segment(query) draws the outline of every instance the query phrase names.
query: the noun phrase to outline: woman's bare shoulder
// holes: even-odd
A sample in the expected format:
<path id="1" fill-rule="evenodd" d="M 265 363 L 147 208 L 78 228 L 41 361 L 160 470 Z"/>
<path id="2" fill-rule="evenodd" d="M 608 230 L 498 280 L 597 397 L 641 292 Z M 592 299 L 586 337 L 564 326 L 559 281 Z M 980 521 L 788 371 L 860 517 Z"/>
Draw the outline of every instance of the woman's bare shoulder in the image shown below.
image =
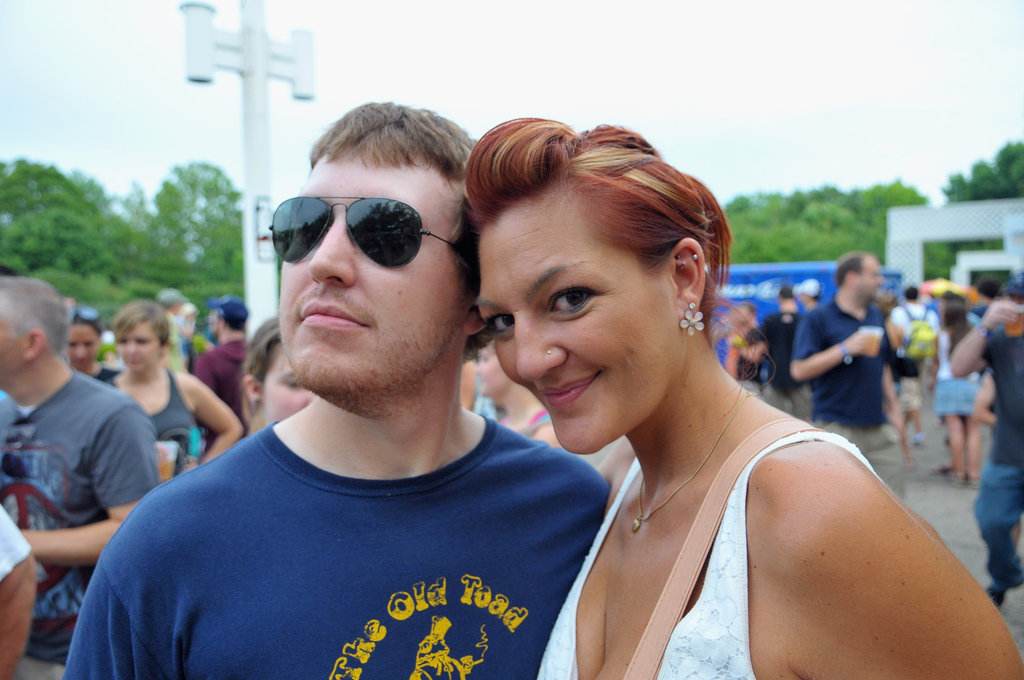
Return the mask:
<path id="1" fill-rule="evenodd" d="M 875 522 L 905 521 L 916 525 L 902 504 L 860 459 L 838 445 L 821 441 L 810 441 L 789 446 L 765 456 L 751 472 L 747 497 L 748 533 L 757 540 L 765 539 L 773 548 L 770 553 L 780 559 L 782 566 L 791 566 L 790 559 L 806 551 L 819 551 L 820 547 L 835 544 L 844 551 L 851 534 L 871 533 L 875 541 L 879 530 Z"/>
<path id="2" fill-rule="evenodd" d="M 186 372 L 175 372 L 171 374 L 185 402 L 188 409 L 193 412 L 217 398 L 212 389 L 196 376 Z"/>
<path id="3" fill-rule="evenodd" d="M 753 470 L 748 488 L 747 525 L 751 612 L 768 612 L 779 640 L 805 640 L 791 662 L 813 678 L 832 668 L 877 667 L 876 677 L 1019 677 L 1020 662 L 1002 656 L 981 669 L 966 662 L 974 650 L 1000 654 L 1013 647 L 1012 640 L 981 588 L 929 526 L 898 499 L 858 458 L 838 446 L 823 442 L 807 442 L 767 455 Z M 985 630 L 986 641 L 978 642 L 974 631 Z"/>

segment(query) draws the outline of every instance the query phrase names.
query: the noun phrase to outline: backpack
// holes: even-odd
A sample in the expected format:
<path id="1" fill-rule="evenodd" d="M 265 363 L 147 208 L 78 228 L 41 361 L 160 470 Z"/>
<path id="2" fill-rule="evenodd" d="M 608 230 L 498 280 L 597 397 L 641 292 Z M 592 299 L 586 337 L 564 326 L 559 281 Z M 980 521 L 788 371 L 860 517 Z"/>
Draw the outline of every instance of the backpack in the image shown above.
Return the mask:
<path id="1" fill-rule="evenodd" d="M 906 355 L 916 360 L 926 359 L 935 356 L 935 343 L 936 335 L 934 330 L 927 320 L 927 311 L 925 311 L 921 318 L 915 318 L 908 308 L 907 313 L 911 321 L 909 338 L 906 342 Z"/>

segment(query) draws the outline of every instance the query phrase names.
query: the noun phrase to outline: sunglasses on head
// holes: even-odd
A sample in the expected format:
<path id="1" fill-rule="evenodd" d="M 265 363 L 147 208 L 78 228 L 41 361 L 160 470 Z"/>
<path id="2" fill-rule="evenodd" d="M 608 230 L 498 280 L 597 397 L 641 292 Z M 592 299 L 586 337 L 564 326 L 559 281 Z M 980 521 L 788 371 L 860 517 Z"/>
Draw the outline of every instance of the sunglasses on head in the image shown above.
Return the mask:
<path id="1" fill-rule="evenodd" d="M 95 309 L 88 306 L 77 306 L 72 311 L 72 319 L 73 323 L 80 320 L 88 322 L 97 322 L 100 318 L 100 313 Z"/>
<path id="2" fill-rule="evenodd" d="M 455 248 L 455 244 L 423 228 L 420 215 L 413 207 L 401 201 L 385 198 L 337 197 L 296 197 L 284 201 L 274 213 L 271 228 L 275 250 L 283 261 L 291 263 L 301 260 L 319 244 L 333 223 L 333 208 L 338 205 L 345 205 L 345 221 L 348 234 L 359 250 L 380 266 L 392 268 L 402 267 L 412 261 L 418 253 L 423 235 L 432 236 Z M 325 199 L 340 199 L 331 204 Z"/>

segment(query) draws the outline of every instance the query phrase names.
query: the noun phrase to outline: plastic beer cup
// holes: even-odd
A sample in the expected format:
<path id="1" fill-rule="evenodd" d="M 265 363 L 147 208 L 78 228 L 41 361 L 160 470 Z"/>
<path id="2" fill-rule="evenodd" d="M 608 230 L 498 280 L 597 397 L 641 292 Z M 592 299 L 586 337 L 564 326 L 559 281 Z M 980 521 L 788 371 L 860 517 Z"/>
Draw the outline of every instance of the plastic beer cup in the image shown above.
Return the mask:
<path id="1" fill-rule="evenodd" d="M 1007 322 L 1004 327 L 1006 336 L 1011 337 L 1019 337 L 1024 335 L 1024 305 L 1017 305 L 1016 310 L 1016 314 L 1014 320 Z"/>
<path id="2" fill-rule="evenodd" d="M 162 481 L 167 481 L 173 477 L 177 460 L 177 452 L 178 446 L 175 441 L 157 441 L 156 444 L 158 460 L 158 469 Z"/>
<path id="3" fill-rule="evenodd" d="M 866 334 L 870 336 L 871 340 L 864 352 L 864 356 L 877 356 L 880 350 L 884 329 L 880 326 L 860 326 L 858 332 Z"/>

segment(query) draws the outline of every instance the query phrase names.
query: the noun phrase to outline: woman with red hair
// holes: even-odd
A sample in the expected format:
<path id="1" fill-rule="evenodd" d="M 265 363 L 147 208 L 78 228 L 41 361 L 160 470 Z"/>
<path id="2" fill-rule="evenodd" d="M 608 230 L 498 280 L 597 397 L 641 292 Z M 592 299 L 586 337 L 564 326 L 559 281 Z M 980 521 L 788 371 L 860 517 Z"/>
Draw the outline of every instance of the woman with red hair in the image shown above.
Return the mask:
<path id="1" fill-rule="evenodd" d="M 979 585 L 926 525 L 884 487 L 851 443 L 788 417 L 748 394 L 718 363 L 712 333 L 732 237 L 725 216 L 714 196 L 697 180 L 669 166 L 643 137 L 624 128 L 603 126 L 582 134 L 554 121 L 523 119 L 502 124 L 484 135 L 471 154 L 467 175 L 467 215 L 478 236 L 482 281 L 479 304 L 504 371 L 536 394 L 550 414 L 559 443 L 571 452 L 592 453 L 625 434 L 635 454 L 614 453 L 605 463 L 613 488 L 607 516 L 552 634 L 539 676 L 557 680 L 625 677 L 642 639 L 657 640 L 653 662 L 659 678 L 1023 678 L 1024 667 L 1007 628 Z M 697 585 L 663 590 L 691 528 L 715 524 L 697 520 L 700 511 L 725 507 L 708 554 L 684 575 Z M 651 618 L 657 606 L 670 612 L 666 627 Z M 724 484 L 712 483 L 723 468 L 737 470 Z"/>

